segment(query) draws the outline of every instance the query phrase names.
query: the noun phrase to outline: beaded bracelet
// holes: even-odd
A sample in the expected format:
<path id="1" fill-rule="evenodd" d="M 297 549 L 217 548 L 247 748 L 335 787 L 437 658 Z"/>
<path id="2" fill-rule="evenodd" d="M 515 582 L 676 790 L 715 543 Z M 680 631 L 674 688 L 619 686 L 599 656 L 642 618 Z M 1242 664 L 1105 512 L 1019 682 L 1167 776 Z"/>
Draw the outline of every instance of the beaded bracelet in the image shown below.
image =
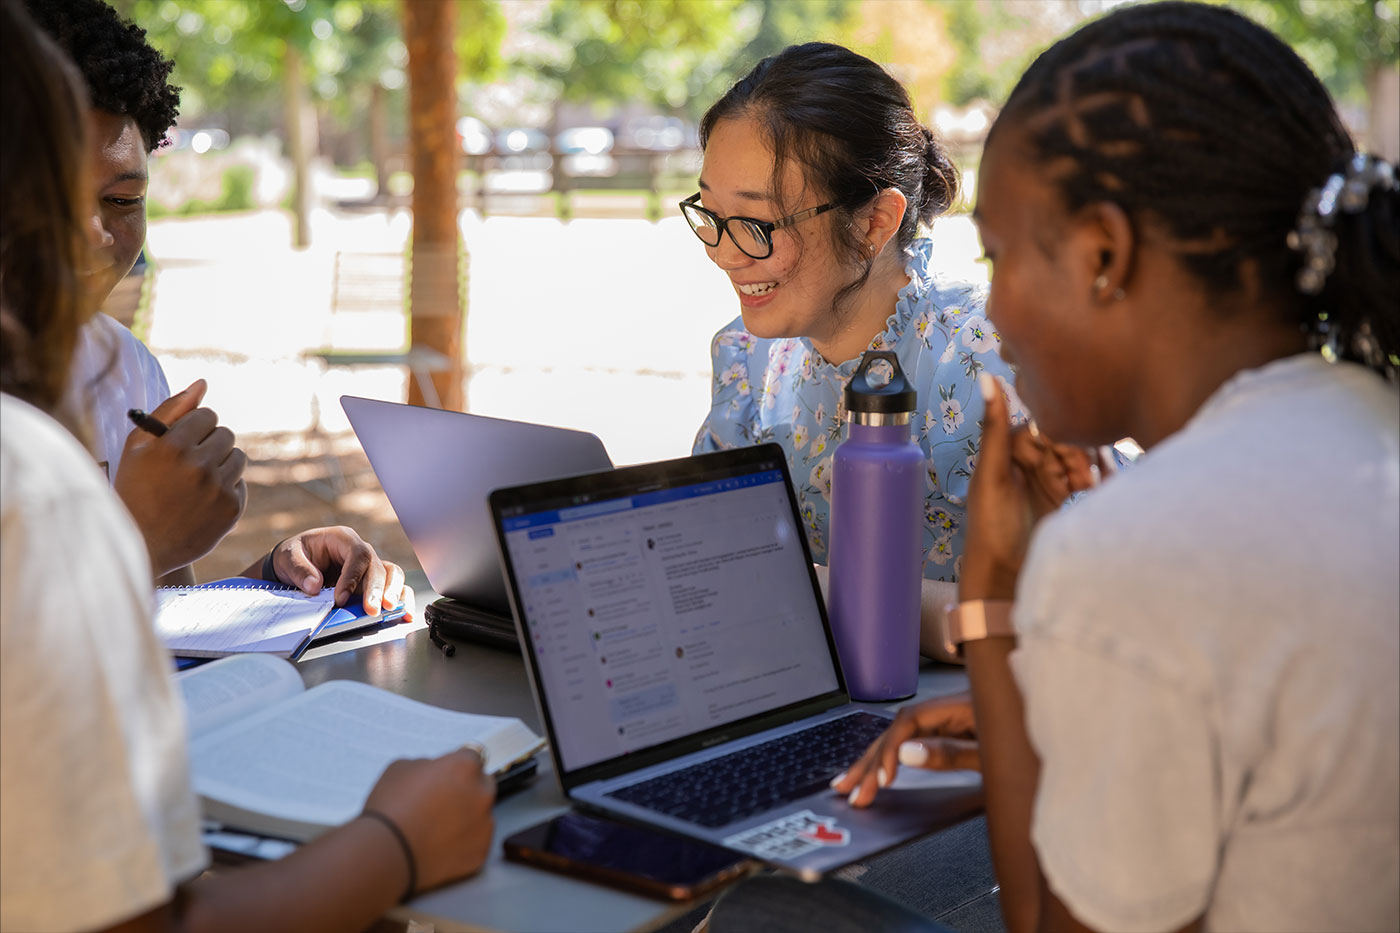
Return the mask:
<path id="1" fill-rule="evenodd" d="M 388 828 L 400 845 L 407 864 L 408 874 L 408 883 L 404 893 L 399 902 L 404 903 L 408 901 L 416 891 L 417 881 L 416 861 L 407 838 L 398 825 L 386 815 L 376 810 L 366 809 L 360 815 L 378 821 Z"/>

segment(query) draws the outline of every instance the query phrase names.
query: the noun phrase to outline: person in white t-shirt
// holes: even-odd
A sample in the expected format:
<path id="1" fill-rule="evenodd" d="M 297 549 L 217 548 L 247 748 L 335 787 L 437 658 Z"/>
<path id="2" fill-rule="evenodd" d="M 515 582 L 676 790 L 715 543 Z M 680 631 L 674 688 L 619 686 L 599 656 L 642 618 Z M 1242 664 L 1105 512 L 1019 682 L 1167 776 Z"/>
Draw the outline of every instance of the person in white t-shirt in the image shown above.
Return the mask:
<path id="1" fill-rule="evenodd" d="M 416 892 L 477 871 L 490 848 L 494 786 L 474 751 L 459 751 L 436 759 L 394 762 L 380 777 L 361 816 L 270 864 L 198 878 L 206 864 L 189 773 L 184 719 L 165 656 L 153 632 L 150 560 L 138 528 L 68 427 L 84 420 L 63 405 L 72 351 L 91 304 L 78 281 L 101 242 L 86 183 L 85 97 L 79 77 L 13 0 L 0 1 L 0 58 L 5 90 L 0 96 L 0 156 L 10 187 L 0 218 L 0 586 L 0 931 L 361 929 Z"/>
<path id="2" fill-rule="evenodd" d="M 206 387 L 202 379 L 172 396 L 158 361 L 140 341 L 109 316 L 98 314 L 84 327 L 76 352 L 66 398 L 90 420 L 95 455 L 143 534 L 160 584 L 193 583 L 192 563 L 210 552 L 234 526 L 246 505 L 245 456 L 213 411 L 200 406 Z M 144 32 L 99 0 L 27 0 L 32 17 L 80 68 L 92 102 L 87 117 L 91 147 L 89 163 L 96 200 L 99 239 L 93 261 L 84 276 L 93 299 L 99 306 L 132 267 L 145 243 L 148 154 L 161 145 L 178 112 L 179 89 L 167 83 L 173 65 L 146 42 Z M 242 573 L 295 585 L 311 593 L 333 583 L 338 606 L 358 591 L 369 613 L 412 600 L 399 566 L 383 559 L 352 528 L 334 526 L 305 530 L 282 541 Z M 139 407 L 172 429 L 161 438 L 133 428 L 126 412 Z"/>
<path id="3" fill-rule="evenodd" d="M 1281 40 L 1224 7 L 1165 2 L 1118 9 L 1056 44 L 1032 64 L 994 123 L 981 163 L 975 216 L 993 271 L 988 309 L 1038 431 L 1010 431 L 1005 397 L 990 384 L 981 455 L 971 486 L 959 605 L 948 624 L 967 661 L 972 695 L 912 707 L 835 785 L 858 806 L 879 805 L 879 790 L 901 765 L 981 763 L 990 836 L 1008 930 L 1400 930 L 1400 220 L 1394 167 L 1357 151 L 1321 83 Z M 1084 459 L 1062 458 L 1045 439 L 1093 447 L 1128 435 L 1147 449 L 1135 467 L 1059 510 L 1066 495 L 1093 482 Z"/>

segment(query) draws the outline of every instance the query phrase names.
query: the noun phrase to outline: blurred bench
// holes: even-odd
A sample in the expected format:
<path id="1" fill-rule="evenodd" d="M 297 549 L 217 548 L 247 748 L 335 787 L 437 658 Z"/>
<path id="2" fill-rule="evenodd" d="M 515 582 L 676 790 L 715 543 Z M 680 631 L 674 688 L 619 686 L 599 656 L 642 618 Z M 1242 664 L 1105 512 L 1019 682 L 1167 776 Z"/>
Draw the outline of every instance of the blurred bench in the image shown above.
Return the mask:
<path id="1" fill-rule="evenodd" d="M 426 346 L 406 346 L 408 333 L 406 260 L 403 253 L 370 253 L 336 252 L 331 305 L 322 347 L 302 353 L 303 359 L 317 362 L 323 369 L 389 366 L 406 368 L 428 406 L 442 407 L 432 376 L 451 369 L 449 356 Z M 313 393 L 311 420 L 305 439 L 310 450 L 313 438 L 322 440 L 330 479 L 325 483 L 304 484 L 315 494 L 331 502 L 344 487 L 339 462 L 322 430 L 319 393 Z"/>

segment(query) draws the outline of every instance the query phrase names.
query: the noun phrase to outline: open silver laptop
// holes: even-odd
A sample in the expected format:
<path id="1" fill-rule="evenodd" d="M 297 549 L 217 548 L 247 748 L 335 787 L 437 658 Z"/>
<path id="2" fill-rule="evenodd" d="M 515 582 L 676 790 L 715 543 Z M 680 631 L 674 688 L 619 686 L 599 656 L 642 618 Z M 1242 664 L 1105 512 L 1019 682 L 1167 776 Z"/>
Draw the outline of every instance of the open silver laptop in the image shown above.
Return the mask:
<path id="1" fill-rule="evenodd" d="M 496 491 L 489 498 L 521 643 L 559 778 L 567 796 L 578 804 L 730 847 L 811 878 L 965 817 L 980 806 L 980 782 L 965 775 L 918 789 L 882 791 L 874 807 L 857 811 L 828 786 L 889 724 L 890 714 L 849 701 L 781 448 L 772 444 Z"/>
<path id="2" fill-rule="evenodd" d="M 341 396 L 341 404 L 434 591 L 461 602 L 482 613 L 510 620 L 510 611 L 487 504 L 487 493 L 500 486 L 609 469 L 612 463 L 601 441 L 591 433 L 351 396 Z"/>

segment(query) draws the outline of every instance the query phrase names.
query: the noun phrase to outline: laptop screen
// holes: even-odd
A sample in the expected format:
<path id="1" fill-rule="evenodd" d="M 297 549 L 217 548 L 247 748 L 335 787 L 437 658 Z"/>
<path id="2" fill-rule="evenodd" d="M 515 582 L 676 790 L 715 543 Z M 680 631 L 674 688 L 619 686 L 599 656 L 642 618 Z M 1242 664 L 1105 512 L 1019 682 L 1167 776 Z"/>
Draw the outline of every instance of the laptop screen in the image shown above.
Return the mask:
<path id="1" fill-rule="evenodd" d="M 781 461 L 748 457 L 719 469 L 683 474 L 630 488 L 508 506 L 499 512 L 500 529 L 514 574 L 525 631 L 535 655 L 538 686 L 548 703 L 558 757 L 566 773 L 834 691 L 840 686 Z"/>

